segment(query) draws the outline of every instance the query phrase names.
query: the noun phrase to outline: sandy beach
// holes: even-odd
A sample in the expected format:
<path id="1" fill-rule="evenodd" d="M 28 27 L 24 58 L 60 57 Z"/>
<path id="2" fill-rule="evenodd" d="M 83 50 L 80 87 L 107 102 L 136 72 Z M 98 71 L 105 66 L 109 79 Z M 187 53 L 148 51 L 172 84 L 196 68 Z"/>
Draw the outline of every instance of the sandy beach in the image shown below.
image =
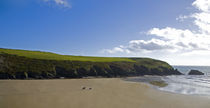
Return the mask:
<path id="1" fill-rule="evenodd" d="M 184 95 L 169 93 L 156 90 L 143 83 L 139 83 L 124 81 L 118 78 L 98 78 L 94 79 L 75 79 L 53 80 L 0 80 L 0 108 L 210 108 L 210 99 L 205 97 Z"/>

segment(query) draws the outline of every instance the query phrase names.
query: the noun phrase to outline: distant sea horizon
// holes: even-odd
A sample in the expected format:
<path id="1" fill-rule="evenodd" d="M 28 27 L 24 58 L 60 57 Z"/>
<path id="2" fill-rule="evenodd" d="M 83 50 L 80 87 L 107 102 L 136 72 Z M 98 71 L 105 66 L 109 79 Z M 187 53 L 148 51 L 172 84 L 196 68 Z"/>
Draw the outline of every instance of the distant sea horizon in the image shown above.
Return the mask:
<path id="1" fill-rule="evenodd" d="M 190 70 L 198 70 L 202 72 L 206 75 L 210 75 L 210 66 L 199 66 L 185 65 L 171 65 L 176 69 L 177 69 L 184 74 L 187 75 Z"/>

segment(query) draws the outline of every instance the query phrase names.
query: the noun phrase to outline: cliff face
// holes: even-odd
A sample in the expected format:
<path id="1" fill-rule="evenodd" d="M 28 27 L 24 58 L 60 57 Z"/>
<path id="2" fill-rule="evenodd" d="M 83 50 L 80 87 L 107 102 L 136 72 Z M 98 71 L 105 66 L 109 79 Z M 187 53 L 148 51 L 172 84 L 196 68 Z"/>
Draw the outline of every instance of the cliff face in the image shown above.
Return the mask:
<path id="1" fill-rule="evenodd" d="M 138 76 L 141 75 L 180 75 L 181 73 L 176 70 L 173 69 L 170 65 L 165 62 L 157 60 L 146 58 L 126 58 L 130 60 L 131 61 L 115 61 L 103 62 L 95 61 L 97 62 L 91 61 L 67 60 L 60 60 L 44 59 L 40 59 L 28 57 L 5 53 L 0 51 L 0 79 L 22 79 L 33 78 L 37 79 L 48 78 L 58 78 L 62 77 L 69 78 L 78 78 L 90 76 L 112 77 Z"/>

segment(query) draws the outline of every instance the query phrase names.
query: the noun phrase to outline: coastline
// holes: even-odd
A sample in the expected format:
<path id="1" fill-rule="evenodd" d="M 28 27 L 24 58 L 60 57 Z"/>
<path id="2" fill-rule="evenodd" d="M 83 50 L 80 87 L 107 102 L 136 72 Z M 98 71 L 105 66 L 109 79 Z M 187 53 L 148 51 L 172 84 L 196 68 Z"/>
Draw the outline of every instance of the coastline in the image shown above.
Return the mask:
<path id="1" fill-rule="evenodd" d="M 205 97 L 197 96 L 186 95 L 171 93 L 157 90 L 143 83 L 135 82 L 125 81 L 120 78 L 93 78 L 89 79 L 64 79 L 42 80 L 0 80 L 0 107 L 3 108 L 65 108 L 178 108 L 206 108 L 210 107 L 209 99 Z M 82 88 L 85 87 L 85 89 Z"/>

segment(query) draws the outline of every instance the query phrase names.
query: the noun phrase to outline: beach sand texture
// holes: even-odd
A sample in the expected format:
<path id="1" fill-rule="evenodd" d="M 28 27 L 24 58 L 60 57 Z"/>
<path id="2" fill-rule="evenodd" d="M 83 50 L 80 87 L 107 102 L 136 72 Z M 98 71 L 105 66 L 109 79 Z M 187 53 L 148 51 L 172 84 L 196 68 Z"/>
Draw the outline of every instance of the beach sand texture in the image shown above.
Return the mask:
<path id="1" fill-rule="evenodd" d="M 118 78 L 97 78 L 93 79 L 75 79 L 53 80 L 0 80 L 0 108 L 210 108 L 210 99 L 204 97 L 184 95 L 175 94 L 159 91 L 152 88 L 144 84 L 132 82 L 124 81 Z"/>

